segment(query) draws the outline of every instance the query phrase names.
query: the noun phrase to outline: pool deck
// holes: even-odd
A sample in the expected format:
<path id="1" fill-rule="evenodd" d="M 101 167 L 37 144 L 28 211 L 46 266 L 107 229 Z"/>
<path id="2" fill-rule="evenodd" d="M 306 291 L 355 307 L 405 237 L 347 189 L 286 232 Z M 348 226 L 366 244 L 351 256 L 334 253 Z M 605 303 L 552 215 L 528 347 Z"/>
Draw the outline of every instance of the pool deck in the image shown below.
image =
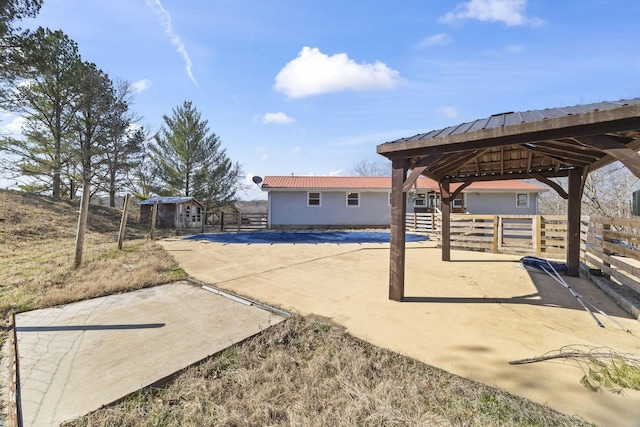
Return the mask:
<path id="1" fill-rule="evenodd" d="M 225 244 L 172 238 L 159 242 L 192 277 L 216 287 L 303 315 L 313 314 L 327 318 L 345 328 L 352 335 L 451 372 L 545 404 L 564 413 L 580 416 L 599 425 L 614 426 L 640 426 L 640 391 L 626 391 L 622 394 L 587 391 L 579 382 L 584 372 L 571 360 L 555 360 L 525 365 L 509 365 L 509 361 L 533 357 L 571 345 L 609 347 L 623 353 L 640 354 L 640 323 L 633 319 L 587 279 L 567 277 L 567 281 L 577 292 L 632 331 L 627 333 L 600 316 L 606 328 L 599 328 L 569 292 L 544 273 L 529 272 L 521 267 L 516 256 L 472 252 L 452 251 L 452 262 L 442 262 L 440 250 L 434 247 L 434 242 L 408 243 L 406 254 L 406 301 L 401 303 L 388 300 L 389 244 L 277 244 Z"/>

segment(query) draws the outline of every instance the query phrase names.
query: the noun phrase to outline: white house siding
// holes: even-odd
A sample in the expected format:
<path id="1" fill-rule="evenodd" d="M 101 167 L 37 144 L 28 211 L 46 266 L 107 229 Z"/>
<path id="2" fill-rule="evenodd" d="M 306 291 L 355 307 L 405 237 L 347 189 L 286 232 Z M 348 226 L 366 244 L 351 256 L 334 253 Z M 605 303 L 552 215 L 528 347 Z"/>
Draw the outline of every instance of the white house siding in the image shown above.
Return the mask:
<path id="1" fill-rule="evenodd" d="M 469 214 L 488 215 L 502 214 L 503 215 L 533 215 L 537 214 L 537 193 L 529 193 L 529 203 L 528 207 L 518 207 L 516 203 L 516 193 L 475 193 L 469 192 L 465 193 L 465 208 Z"/>
<path id="2" fill-rule="evenodd" d="M 269 191 L 270 221 L 270 227 L 315 225 L 322 226 L 389 226 L 390 220 L 389 192 L 354 191 L 359 193 L 360 207 L 346 206 L 346 191 L 321 191 L 321 206 L 307 206 L 307 191 Z"/>

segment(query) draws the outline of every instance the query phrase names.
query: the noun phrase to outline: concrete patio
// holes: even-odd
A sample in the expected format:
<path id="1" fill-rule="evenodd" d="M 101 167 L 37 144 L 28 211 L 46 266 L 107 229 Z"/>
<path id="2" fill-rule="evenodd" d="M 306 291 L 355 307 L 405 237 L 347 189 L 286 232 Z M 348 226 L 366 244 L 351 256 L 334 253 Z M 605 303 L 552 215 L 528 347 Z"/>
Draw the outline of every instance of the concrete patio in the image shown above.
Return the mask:
<path id="1" fill-rule="evenodd" d="M 185 282 L 172 284 L 89 300 L 57 307 L 21 313 L 16 316 L 16 334 L 20 359 L 20 376 L 23 425 L 43 427 L 59 425 L 63 421 L 74 419 L 115 401 L 141 388 L 166 378 L 178 371 L 284 320 L 282 316 L 220 296 Z"/>
<path id="2" fill-rule="evenodd" d="M 557 360 L 525 365 L 509 365 L 509 361 L 537 356 L 571 345 L 609 347 L 624 353 L 640 354 L 640 325 L 588 280 L 570 277 L 565 278 L 573 289 L 633 332 L 627 333 L 600 316 L 606 328 L 600 328 L 567 290 L 543 273 L 529 272 L 521 267 L 516 256 L 472 252 L 452 251 L 452 262 L 440 262 L 440 252 L 431 242 L 407 244 L 406 301 L 401 303 L 388 300 L 389 244 L 327 244 L 311 245 L 225 244 L 174 239 L 163 240 L 161 244 L 191 276 L 220 288 L 305 315 L 311 313 L 329 318 L 355 336 L 454 373 L 531 399 L 568 414 L 577 415 L 602 426 L 637 426 L 640 422 L 640 391 L 626 391 L 622 394 L 588 391 L 579 382 L 583 374 L 576 361 Z"/>

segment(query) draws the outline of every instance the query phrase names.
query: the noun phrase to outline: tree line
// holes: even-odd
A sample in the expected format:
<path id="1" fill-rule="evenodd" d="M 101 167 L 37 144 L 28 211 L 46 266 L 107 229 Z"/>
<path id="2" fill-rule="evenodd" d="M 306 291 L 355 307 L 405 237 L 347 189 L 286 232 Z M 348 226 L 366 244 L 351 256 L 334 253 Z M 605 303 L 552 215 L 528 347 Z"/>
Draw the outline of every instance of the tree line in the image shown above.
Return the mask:
<path id="1" fill-rule="evenodd" d="M 18 185 L 21 190 L 51 195 L 55 198 L 75 199 L 80 195 L 108 194 L 110 206 L 115 206 L 116 196 L 125 191 L 133 192 L 140 198 L 148 198 L 153 195 L 172 196 L 194 196 L 210 208 L 232 203 L 243 186 L 241 165 L 229 159 L 219 137 L 209 129 L 207 122 L 189 100 L 173 109 L 171 115 L 164 115 L 162 128 L 155 134 L 139 125 L 141 118 L 132 109 L 134 92 L 130 83 L 122 79 L 113 79 L 95 64 L 82 58 L 77 44 L 62 31 L 39 27 L 35 30 L 23 30 L 18 25 L 22 19 L 36 16 L 42 5 L 42 0 L 6 0 L 0 4 L 0 108 L 23 118 L 21 135 L 17 136 L 0 136 L 0 164 L 11 178 L 20 180 Z"/>

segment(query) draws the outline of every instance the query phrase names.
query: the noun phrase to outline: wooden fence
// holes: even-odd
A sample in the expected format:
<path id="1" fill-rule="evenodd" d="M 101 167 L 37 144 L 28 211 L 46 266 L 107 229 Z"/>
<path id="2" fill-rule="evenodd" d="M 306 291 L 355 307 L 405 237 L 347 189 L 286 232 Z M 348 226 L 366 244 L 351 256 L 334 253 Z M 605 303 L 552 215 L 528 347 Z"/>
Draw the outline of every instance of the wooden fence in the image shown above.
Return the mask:
<path id="1" fill-rule="evenodd" d="M 211 222 L 208 221 L 207 226 L 217 228 L 221 231 L 235 231 L 239 232 L 244 231 L 249 231 L 264 230 L 268 228 L 267 213 L 252 213 L 230 212 L 220 212 L 212 215 L 209 219 Z"/>
<path id="2" fill-rule="evenodd" d="M 519 253 L 561 259 L 565 258 L 567 245 L 566 238 L 568 226 L 566 216 L 540 215 L 478 215 L 452 214 L 450 231 L 451 235 L 451 247 L 457 249 L 486 251 L 496 253 Z M 593 270 L 596 275 L 600 273 L 612 281 L 640 293 L 640 218 L 615 218 L 582 216 L 581 221 L 581 262 Z M 433 232 L 439 245 L 441 242 L 441 216 L 437 214 L 409 214 L 407 218 L 407 231 Z"/>
<path id="3" fill-rule="evenodd" d="M 640 294 L 640 218 L 625 218 L 593 217 L 589 223 L 587 230 L 587 236 L 582 247 L 583 260 L 588 266 L 592 266 L 601 271 L 604 276 L 614 282 L 628 287 Z"/>

